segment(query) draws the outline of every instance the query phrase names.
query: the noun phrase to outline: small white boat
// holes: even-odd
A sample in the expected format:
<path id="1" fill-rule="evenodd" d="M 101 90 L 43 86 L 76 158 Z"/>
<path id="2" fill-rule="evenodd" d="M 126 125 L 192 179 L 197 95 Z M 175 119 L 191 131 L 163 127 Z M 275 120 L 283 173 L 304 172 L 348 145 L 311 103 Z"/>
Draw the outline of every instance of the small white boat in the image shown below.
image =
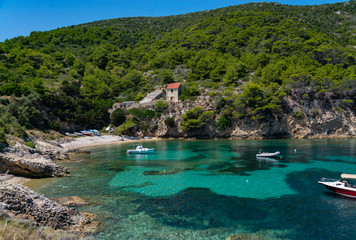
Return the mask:
<path id="1" fill-rule="evenodd" d="M 127 153 L 132 154 L 145 154 L 152 153 L 154 152 L 154 148 L 142 148 L 144 147 L 140 144 L 134 149 L 129 149 L 128 148 Z"/>
<path id="2" fill-rule="evenodd" d="M 347 174 L 343 173 L 340 180 L 325 178 L 323 178 L 317 182 L 323 185 L 328 189 L 336 193 L 337 194 L 342 195 L 347 197 L 356 198 L 356 185 L 350 184 L 349 179 L 351 179 L 356 180 L 356 174 Z"/>
<path id="3" fill-rule="evenodd" d="M 257 152 L 256 157 L 273 157 L 281 154 L 280 153 L 279 151 L 273 153 L 265 152 L 264 153 L 263 149 L 260 149 L 258 153 Z"/>

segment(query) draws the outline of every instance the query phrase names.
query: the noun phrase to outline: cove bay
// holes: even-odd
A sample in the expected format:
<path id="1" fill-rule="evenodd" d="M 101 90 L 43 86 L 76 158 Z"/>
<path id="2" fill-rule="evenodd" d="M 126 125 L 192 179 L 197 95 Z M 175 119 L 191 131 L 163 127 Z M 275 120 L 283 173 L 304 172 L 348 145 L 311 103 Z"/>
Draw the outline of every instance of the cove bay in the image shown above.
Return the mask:
<path id="1" fill-rule="evenodd" d="M 144 155 L 130 155 L 125 152 L 130 147 L 130 143 L 90 147 L 91 154 L 83 154 L 72 156 L 74 160 L 61 164 L 71 169 L 71 176 L 61 178 L 32 180 L 27 185 L 34 190 L 51 198 L 73 196 L 77 196 L 85 200 L 86 204 L 73 206 L 80 211 L 95 214 L 99 223 L 99 231 L 94 235 L 94 239 L 225 239 L 232 234 L 246 234 L 251 237 L 263 237 L 263 239 L 356 239 L 356 230 L 354 224 L 356 217 L 356 201 L 329 192 L 317 182 L 321 177 L 340 178 L 340 173 L 356 173 L 356 140 L 352 138 L 330 139 L 242 140 L 163 140 L 142 142 L 143 146 L 155 148 L 155 153 Z M 281 155 L 276 158 L 255 158 L 259 148 L 271 152 L 280 151 Z"/>

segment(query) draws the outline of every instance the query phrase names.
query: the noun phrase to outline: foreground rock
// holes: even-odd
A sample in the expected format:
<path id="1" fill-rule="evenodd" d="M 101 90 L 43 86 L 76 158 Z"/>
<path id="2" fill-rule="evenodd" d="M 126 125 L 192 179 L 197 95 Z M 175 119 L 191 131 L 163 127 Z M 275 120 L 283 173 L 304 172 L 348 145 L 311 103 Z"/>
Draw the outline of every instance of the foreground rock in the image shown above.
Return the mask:
<path id="1" fill-rule="evenodd" d="M 58 177 L 65 176 L 69 174 L 69 170 L 66 168 L 61 166 L 54 162 L 56 160 L 68 160 L 69 158 L 67 150 L 60 145 L 54 142 L 39 140 L 31 139 L 35 146 L 35 148 L 31 148 L 17 143 L 15 146 L 5 148 L 0 155 L 0 172 L 7 172 L 16 176 L 33 177 L 37 178 L 42 177 Z"/>
<path id="2" fill-rule="evenodd" d="M 35 223 L 38 226 L 49 226 L 55 229 L 60 229 L 72 231 L 82 231 L 85 227 L 91 223 L 91 220 L 87 217 L 81 214 L 76 210 L 61 205 L 48 199 L 41 195 L 21 185 L 16 185 L 4 183 L 0 183 L 0 193 L 1 211 L 6 217 L 6 215 L 24 219 L 28 219 Z"/>
<path id="3" fill-rule="evenodd" d="M 22 151 L 15 151 L 8 150 L 0 154 L 0 171 L 9 173 L 14 175 L 28 177 L 54 177 L 65 176 L 69 174 L 69 170 L 68 169 L 57 164 L 51 159 L 47 158 L 43 155 L 36 153 L 33 154 Z"/>

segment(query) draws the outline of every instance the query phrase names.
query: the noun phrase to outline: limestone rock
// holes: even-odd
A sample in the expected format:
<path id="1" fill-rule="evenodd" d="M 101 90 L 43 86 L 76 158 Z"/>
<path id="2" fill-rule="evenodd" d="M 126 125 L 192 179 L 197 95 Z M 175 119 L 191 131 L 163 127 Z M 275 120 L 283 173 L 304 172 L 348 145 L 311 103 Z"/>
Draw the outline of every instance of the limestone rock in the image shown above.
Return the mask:
<path id="1" fill-rule="evenodd" d="M 35 192 L 21 185 L 15 185 L 4 183 L 0 183 L 0 201 L 5 211 L 9 212 L 16 217 L 24 219 L 28 219 L 35 223 L 38 226 L 49 226 L 55 229 L 71 230 L 75 231 L 85 225 L 90 223 L 90 219 L 82 215 L 78 211 L 54 202 Z"/>
<path id="2" fill-rule="evenodd" d="M 9 173 L 15 175 L 19 176 L 32 177 L 57 177 L 64 176 L 70 174 L 68 169 L 57 164 L 49 159 L 43 157 L 39 155 L 33 156 L 26 156 L 20 157 L 15 154 L 6 152 L 8 153 L 0 153 L 0 171 Z"/>
<path id="3" fill-rule="evenodd" d="M 282 111 L 278 113 L 270 113 L 265 115 L 263 119 L 257 120 L 251 120 L 250 118 L 234 119 L 230 128 L 223 131 L 217 130 L 216 123 L 220 116 L 217 114 L 214 120 L 204 126 L 203 128 L 188 132 L 181 131 L 182 119 L 182 115 L 187 111 L 192 109 L 197 106 L 201 107 L 206 111 L 214 111 L 216 102 L 208 97 L 199 97 L 194 101 L 186 101 L 174 103 L 169 103 L 168 107 L 162 114 L 159 120 L 154 123 L 158 126 L 155 136 L 165 138 L 176 137 L 193 138 L 234 138 L 243 139 L 247 138 L 251 139 L 270 138 L 313 138 L 336 137 L 351 137 L 356 136 L 356 103 L 343 103 L 342 98 L 355 98 L 351 96 L 340 96 L 329 93 L 325 93 L 306 101 L 297 96 L 285 96 L 282 100 Z M 174 118 L 177 127 L 167 127 L 163 121 L 169 117 Z"/>

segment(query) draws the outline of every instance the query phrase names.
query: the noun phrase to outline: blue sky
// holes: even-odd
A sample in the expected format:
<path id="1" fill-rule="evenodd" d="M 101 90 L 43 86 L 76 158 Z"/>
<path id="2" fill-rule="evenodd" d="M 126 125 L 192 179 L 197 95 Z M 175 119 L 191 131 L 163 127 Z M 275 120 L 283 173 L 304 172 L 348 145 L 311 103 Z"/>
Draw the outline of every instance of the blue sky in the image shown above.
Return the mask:
<path id="1" fill-rule="evenodd" d="M 271 1 L 265 0 L 261 1 L 235 0 L 0 0 L 0 42 L 18 36 L 27 36 L 33 31 L 45 31 L 67 26 L 101 20 L 124 17 L 145 16 L 162 16 L 175 15 L 230 6 L 252 2 L 279 2 L 283 4 L 298 5 L 309 5 L 340 2 L 346 2 L 347 0 L 283 0 L 277 0 Z"/>

